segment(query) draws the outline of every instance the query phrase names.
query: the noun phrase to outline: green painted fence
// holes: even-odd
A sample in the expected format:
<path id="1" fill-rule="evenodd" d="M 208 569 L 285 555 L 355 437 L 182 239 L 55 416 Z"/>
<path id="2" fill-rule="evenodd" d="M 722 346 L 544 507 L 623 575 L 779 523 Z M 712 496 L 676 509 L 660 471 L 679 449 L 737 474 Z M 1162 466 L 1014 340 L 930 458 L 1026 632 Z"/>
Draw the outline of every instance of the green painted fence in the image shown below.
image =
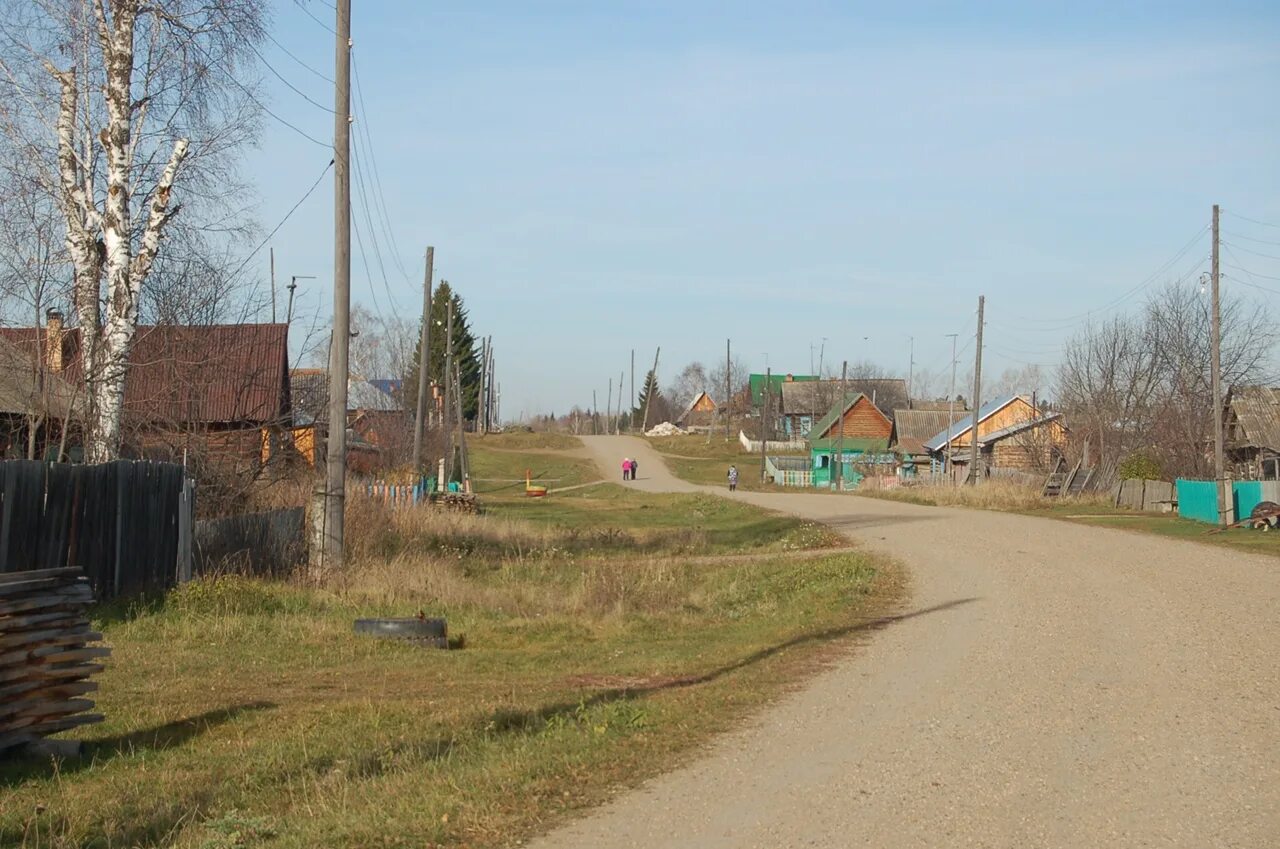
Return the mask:
<path id="1" fill-rule="evenodd" d="M 1179 516 L 1210 524 L 1218 524 L 1216 484 L 1212 481 L 1188 480 L 1180 479 L 1176 481 Z M 1256 505 L 1265 499 L 1263 481 L 1238 481 L 1233 483 L 1233 517 L 1228 517 L 1230 521 L 1249 516 Z"/>

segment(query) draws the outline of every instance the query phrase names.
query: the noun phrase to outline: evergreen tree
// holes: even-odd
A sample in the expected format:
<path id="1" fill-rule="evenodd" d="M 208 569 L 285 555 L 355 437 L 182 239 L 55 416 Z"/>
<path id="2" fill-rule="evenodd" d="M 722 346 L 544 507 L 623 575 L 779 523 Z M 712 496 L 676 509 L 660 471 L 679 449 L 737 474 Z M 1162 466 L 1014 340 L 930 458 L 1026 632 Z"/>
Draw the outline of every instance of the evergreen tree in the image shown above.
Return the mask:
<path id="1" fill-rule="evenodd" d="M 651 427 L 670 418 L 669 406 L 659 387 L 655 372 L 650 370 L 644 379 L 637 405 L 632 415 L 635 423 L 640 426 L 645 425 L 645 414 L 648 407 L 648 426 Z"/>
<path id="2" fill-rule="evenodd" d="M 470 329 L 468 314 L 461 297 L 443 280 L 433 294 L 430 312 L 431 330 L 428 363 L 428 379 L 432 383 L 444 386 L 448 330 L 447 323 L 450 300 L 453 305 L 453 356 L 460 370 L 460 381 L 462 389 L 462 408 L 464 420 L 472 420 L 477 416 L 479 405 L 478 394 L 481 370 L 476 341 Z M 419 342 L 415 349 L 405 383 L 405 397 L 408 410 L 416 409 L 419 367 L 421 359 L 420 328 L 419 323 Z"/>

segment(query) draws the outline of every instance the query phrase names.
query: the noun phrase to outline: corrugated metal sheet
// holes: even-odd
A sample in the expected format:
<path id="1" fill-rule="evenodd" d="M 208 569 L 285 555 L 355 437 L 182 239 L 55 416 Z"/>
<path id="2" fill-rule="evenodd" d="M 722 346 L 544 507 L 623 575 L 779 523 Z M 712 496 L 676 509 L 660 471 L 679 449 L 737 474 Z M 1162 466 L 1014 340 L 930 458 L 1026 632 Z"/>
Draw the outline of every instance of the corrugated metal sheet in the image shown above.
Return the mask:
<path id="1" fill-rule="evenodd" d="M 939 450 L 953 440 L 967 432 L 972 425 L 972 411 L 967 416 L 953 424 L 949 430 L 944 427 L 925 443 L 925 447 L 931 451 Z M 991 400 L 978 409 L 978 419 L 980 423 L 1001 410 L 1009 404 L 1017 400 L 1019 396 L 1011 395 Z"/>
<path id="2" fill-rule="evenodd" d="M 124 414 L 135 421 L 171 424 L 257 424 L 282 420 L 289 413 L 288 352 L 288 326 L 284 324 L 243 324 L 200 326 L 138 326 L 125 387 Z M 79 329 L 63 332 L 64 379 L 75 384 L 82 383 Z M 44 328 L 9 328 L 0 331 L 0 335 L 33 350 L 43 350 Z"/>
<path id="3" fill-rule="evenodd" d="M 79 400 L 74 386 L 58 375 L 46 371 L 41 374 L 32 350 L 0 336 L 0 413 L 18 415 L 34 414 L 50 416 L 65 421 L 73 407 L 79 409 Z"/>
<path id="4" fill-rule="evenodd" d="M 787 415 L 811 414 L 816 416 L 825 415 L 840 396 L 841 380 L 816 380 L 814 381 L 783 383 L 781 387 L 782 403 L 781 412 Z M 905 379 L 851 379 L 845 382 L 846 394 L 850 396 L 860 393 L 872 399 L 881 410 L 890 410 L 906 402 L 907 398 Z"/>
<path id="5" fill-rule="evenodd" d="M 1250 386 L 1233 389 L 1230 405 L 1233 421 L 1228 441 L 1230 448 L 1260 448 L 1280 452 L 1280 390 L 1261 386 Z"/>
<path id="6" fill-rule="evenodd" d="M 946 430 L 949 425 L 967 419 L 971 420 L 972 412 L 957 407 L 952 413 L 945 407 L 940 410 L 931 409 L 902 409 L 894 411 L 895 445 L 903 454 L 928 454 L 925 443 L 930 438 Z"/>

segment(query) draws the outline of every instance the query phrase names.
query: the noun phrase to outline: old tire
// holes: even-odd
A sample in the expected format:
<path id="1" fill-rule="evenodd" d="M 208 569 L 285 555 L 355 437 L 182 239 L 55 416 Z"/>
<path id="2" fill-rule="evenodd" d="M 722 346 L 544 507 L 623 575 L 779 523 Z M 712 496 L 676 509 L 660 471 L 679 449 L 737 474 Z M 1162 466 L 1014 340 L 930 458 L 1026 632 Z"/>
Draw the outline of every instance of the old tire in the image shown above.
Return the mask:
<path id="1" fill-rule="evenodd" d="M 447 624 L 445 618 L 411 618 L 377 619 L 355 619 L 354 626 L 355 633 L 377 637 L 416 641 L 430 641 L 434 644 L 447 642 Z"/>

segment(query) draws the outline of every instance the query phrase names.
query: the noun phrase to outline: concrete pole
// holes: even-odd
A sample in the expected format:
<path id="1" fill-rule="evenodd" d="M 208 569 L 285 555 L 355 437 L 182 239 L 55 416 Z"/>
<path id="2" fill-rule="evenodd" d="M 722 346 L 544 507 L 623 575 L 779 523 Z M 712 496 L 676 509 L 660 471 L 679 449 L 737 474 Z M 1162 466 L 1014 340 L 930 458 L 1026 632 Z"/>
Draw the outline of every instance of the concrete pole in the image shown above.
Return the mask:
<path id="1" fill-rule="evenodd" d="M 427 395 L 429 391 L 430 313 L 432 294 L 432 286 L 434 247 L 429 245 L 426 249 L 424 277 L 424 295 L 422 321 L 420 336 L 419 368 L 416 410 L 413 441 L 413 467 L 416 472 L 422 472 L 424 428 L 427 411 Z"/>

